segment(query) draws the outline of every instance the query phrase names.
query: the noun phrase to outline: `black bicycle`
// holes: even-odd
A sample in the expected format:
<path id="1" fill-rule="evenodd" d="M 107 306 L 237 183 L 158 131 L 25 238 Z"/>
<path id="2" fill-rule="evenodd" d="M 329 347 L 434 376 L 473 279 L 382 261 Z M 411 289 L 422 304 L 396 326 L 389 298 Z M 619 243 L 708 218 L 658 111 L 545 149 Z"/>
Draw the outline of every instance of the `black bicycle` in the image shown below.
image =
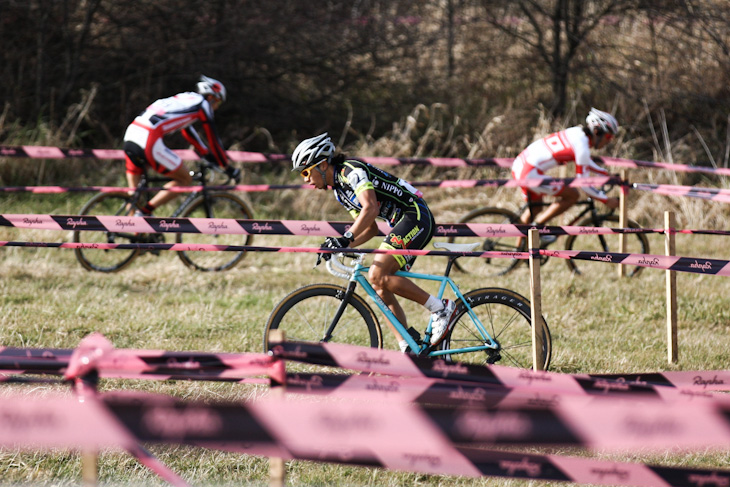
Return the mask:
<path id="1" fill-rule="evenodd" d="M 191 172 L 195 185 L 203 186 L 201 190 L 189 194 L 170 217 L 233 219 L 253 219 L 253 212 L 247 203 L 232 193 L 207 189 L 214 172 L 227 177 L 223 185 L 229 184 L 232 180 L 225 172 L 201 159 L 196 170 Z M 80 215 L 106 215 L 129 216 L 146 204 L 151 184 L 169 182 L 167 178 L 149 175 L 145 173 L 135 190 L 127 192 L 99 193 L 92 197 L 80 211 Z M 144 253 L 159 253 L 159 251 L 136 249 L 119 249 L 107 250 L 86 248 L 75 249 L 76 258 L 86 270 L 102 272 L 116 272 L 126 267 L 136 258 Z M 243 259 L 247 252 L 181 251 L 176 254 L 188 266 L 201 271 L 222 271 L 230 269 Z M 147 234 L 124 232 L 74 231 L 73 241 L 89 244 L 100 243 L 165 243 L 165 235 L 161 233 Z M 243 234 L 232 234 L 177 233 L 176 243 L 231 245 L 251 245 L 254 236 Z"/>
<path id="2" fill-rule="evenodd" d="M 550 202 L 528 202 L 516 213 L 504 208 L 494 207 L 484 207 L 473 210 L 460 219 L 458 223 L 513 224 L 521 224 L 520 215 L 531 205 L 533 209 L 548 206 Z M 460 271 L 489 276 L 495 276 L 507 274 L 527 260 L 502 258 L 459 259 L 455 265 Z M 567 225 L 571 226 L 576 225 L 586 227 L 618 227 L 619 218 L 612 209 L 605 213 L 599 212 L 593 199 L 577 201 L 574 206 L 583 208 Z M 598 234 L 582 234 L 580 235 L 568 235 L 565 241 L 565 250 L 609 252 L 619 250 L 619 234 L 602 235 Z M 450 237 L 449 242 L 467 242 L 480 241 L 482 250 L 491 251 L 524 252 L 527 248 L 527 238 L 491 236 L 493 237 Z M 624 237 L 625 253 L 649 254 L 649 243 L 646 235 L 642 233 L 625 233 Z M 565 262 L 574 273 L 581 274 L 593 265 L 588 261 L 566 259 Z M 637 276 L 644 267 L 637 266 L 626 270 L 628 276 Z M 637 222 L 627 219 L 628 228 L 641 228 Z M 541 265 L 547 262 L 548 256 L 542 256 Z M 553 244 L 542 242 L 541 249 Z"/>

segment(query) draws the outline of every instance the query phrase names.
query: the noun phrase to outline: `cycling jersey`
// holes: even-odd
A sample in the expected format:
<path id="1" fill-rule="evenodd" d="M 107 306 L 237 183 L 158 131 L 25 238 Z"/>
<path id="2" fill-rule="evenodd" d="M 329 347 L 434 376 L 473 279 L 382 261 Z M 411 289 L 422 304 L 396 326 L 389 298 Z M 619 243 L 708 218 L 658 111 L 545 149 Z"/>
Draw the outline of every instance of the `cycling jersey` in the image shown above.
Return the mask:
<path id="1" fill-rule="evenodd" d="M 185 92 L 172 97 L 156 100 L 129 125 L 124 135 L 124 145 L 127 173 L 142 174 L 144 164 L 149 164 L 155 170 L 163 174 L 176 170 L 182 163 L 181 158 L 164 144 L 162 137 L 180 131 L 187 141 L 193 146 L 196 153 L 201 156 L 210 155 L 222 167 L 226 167 L 228 163 L 226 154 L 215 127 L 213 109 L 205 97 L 197 93 Z M 208 144 L 206 145 L 191 124 L 201 122 Z"/>
<path id="2" fill-rule="evenodd" d="M 417 204 L 423 194 L 406 181 L 369 164 L 354 160 L 346 160 L 340 164 L 336 164 L 334 170 L 334 183 L 333 187 L 336 199 L 355 217 L 363 210 L 357 196 L 364 190 L 373 189 L 380 207 L 378 217 L 388 221 L 391 227 L 400 219 L 405 211 L 419 209 Z"/>
<path id="3" fill-rule="evenodd" d="M 532 143 L 520 153 L 513 163 L 512 170 L 513 179 L 545 178 L 545 171 L 557 166 L 562 165 L 575 161 L 577 177 L 589 177 L 594 173 L 609 176 L 608 172 L 601 168 L 591 159 L 590 152 L 591 145 L 590 140 L 580 125 L 547 136 Z M 544 187 L 522 188 L 523 194 L 532 199 L 539 199 L 544 195 L 559 195 L 564 188 L 563 182 Z M 580 188 L 593 198 L 605 203 L 607 197 L 602 191 L 589 187 Z"/>
<path id="4" fill-rule="evenodd" d="M 369 164 L 354 160 L 334 163 L 334 183 L 333 188 L 337 201 L 347 209 L 355 219 L 363 208 L 358 197 L 364 190 L 374 190 L 379 206 L 378 217 L 387 221 L 392 228 L 379 248 L 384 249 L 422 249 L 431 241 L 435 228 L 435 223 L 431 212 L 422 197 L 422 193 L 406 181 Z M 413 255 L 393 255 L 401 268 L 408 271 L 417 257 Z"/>

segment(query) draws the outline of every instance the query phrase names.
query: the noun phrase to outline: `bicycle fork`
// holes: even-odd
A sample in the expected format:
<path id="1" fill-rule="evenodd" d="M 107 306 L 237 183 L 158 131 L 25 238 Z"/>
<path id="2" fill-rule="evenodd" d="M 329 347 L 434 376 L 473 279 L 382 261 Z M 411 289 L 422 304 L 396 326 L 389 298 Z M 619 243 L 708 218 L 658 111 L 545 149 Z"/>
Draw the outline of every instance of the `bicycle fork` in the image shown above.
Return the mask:
<path id="1" fill-rule="evenodd" d="M 342 298 L 338 308 L 326 331 L 324 336 L 321 341 L 324 342 L 328 342 L 332 338 L 332 334 L 336 326 L 349 303 L 351 297 L 354 293 L 357 284 L 355 280 L 348 282 L 348 287 L 344 293 L 339 292 L 337 297 L 340 298 L 339 294 L 342 294 Z"/>

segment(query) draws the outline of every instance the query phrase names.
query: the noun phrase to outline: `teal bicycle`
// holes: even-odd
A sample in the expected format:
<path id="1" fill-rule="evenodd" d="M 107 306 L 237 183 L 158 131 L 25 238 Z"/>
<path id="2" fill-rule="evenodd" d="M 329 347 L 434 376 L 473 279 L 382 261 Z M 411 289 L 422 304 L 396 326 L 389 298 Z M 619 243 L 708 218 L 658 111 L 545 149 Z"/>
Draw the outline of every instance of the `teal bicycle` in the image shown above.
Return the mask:
<path id="1" fill-rule="evenodd" d="M 477 364 L 499 364 L 527 368 L 533 367 L 531 305 L 527 299 L 514 291 L 498 288 L 480 288 L 463 294 L 449 275 L 457 256 L 449 257 L 444 276 L 400 271 L 396 274 L 412 279 L 439 282 L 438 298 L 442 298 L 448 288 L 455 296 L 457 307 L 454 326 L 445 339 L 436 347 L 430 346 L 431 322 L 427 325 L 424 338 L 413 327 L 406 329 L 380 298 L 367 279 L 368 267 L 363 264 L 364 253 L 357 255 L 337 253 L 327 263 L 327 269 L 334 276 L 348 280 L 347 287 L 326 283 L 309 285 L 296 290 L 284 298 L 273 310 L 266 325 L 264 336 L 264 351 L 269 350 L 269 332 L 276 329 L 284 331 L 286 340 L 310 342 L 332 342 L 379 348 L 383 346 L 382 331 L 377 317 L 368 303 L 354 291 L 360 286 L 409 345 L 411 352 L 419 356 L 437 357 L 449 361 L 456 361 Z M 543 318 L 537 334 L 545 371 L 549 366 L 552 348 L 550 332 Z M 458 244 L 437 242 L 434 247 L 456 252 L 469 252 L 479 244 Z"/>

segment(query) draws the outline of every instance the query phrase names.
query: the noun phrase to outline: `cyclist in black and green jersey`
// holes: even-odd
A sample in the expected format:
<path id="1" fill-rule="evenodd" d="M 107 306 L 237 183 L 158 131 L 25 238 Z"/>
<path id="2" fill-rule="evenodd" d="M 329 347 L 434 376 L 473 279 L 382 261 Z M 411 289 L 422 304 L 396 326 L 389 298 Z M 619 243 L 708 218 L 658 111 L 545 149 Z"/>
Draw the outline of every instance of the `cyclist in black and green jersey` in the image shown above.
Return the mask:
<path id="1" fill-rule="evenodd" d="M 299 171 L 307 183 L 324 190 L 332 188 L 339 203 L 348 210 L 355 219 L 354 223 L 342 237 L 331 237 L 325 240 L 323 247 L 338 248 L 355 247 L 368 241 L 379 233 L 375 218 L 385 219 L 392 228 L 380 246 L 381 249 L 423 249 L 431 240 L 435 227 L 434 219 L 421 193 L 406 181 L 364 162 L 348 159 L 342 154 L 335 155 L 335 147 L 329 136 L 325 133 L 303 141 L 296 148 L 292 156 L 293 170 Z M 425 306 L 433 315 L 431 346 L 439 345 L 452 324 L 456 306 L 452 300 L 439 300 L 405 277 L 394 275 L 397 270 L 409 270 L 415 259 L 413 255 L 376 254 L 369 271 L 369 280 L 380 297 L 400 321 L 407 327 L 406 316 L 395 296 L 401 296 Z M 392 331 L 398 340 L 402 351 L 407 351 L 407 344 L 391 326 Z M 329 259 L 331 254 L 322 254 L 322 258 Z"/>

